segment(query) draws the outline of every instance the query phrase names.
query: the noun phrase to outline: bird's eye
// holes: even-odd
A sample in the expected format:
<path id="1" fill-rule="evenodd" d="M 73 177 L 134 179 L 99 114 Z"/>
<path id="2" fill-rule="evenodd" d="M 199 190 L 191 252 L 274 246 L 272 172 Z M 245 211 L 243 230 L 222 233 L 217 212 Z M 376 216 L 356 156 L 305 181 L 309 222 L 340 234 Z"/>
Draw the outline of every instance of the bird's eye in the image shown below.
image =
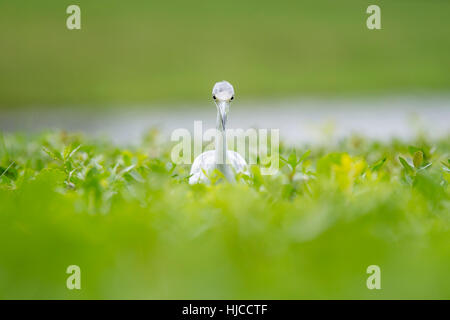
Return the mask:
<path id="1" fill-rule="evenodd" d="M 233 100 L 234 98 L 234 96 L 232 96 L 230 100 Z"/>
<path id="2" fill-rule="evenodd" d="M 214 100 L 216 100 L 216 96 L 214 95 L 212 96 Z"/>

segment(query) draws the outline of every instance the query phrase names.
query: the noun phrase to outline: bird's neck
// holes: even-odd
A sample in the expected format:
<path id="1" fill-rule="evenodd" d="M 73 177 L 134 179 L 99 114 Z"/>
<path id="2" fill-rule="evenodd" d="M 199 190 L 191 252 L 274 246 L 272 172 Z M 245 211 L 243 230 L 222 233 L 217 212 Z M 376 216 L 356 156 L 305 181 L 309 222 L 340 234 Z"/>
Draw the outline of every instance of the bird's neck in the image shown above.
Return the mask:
<path id="1" fill-rule="evenodd" d="M 216 164 L 219 165 L 219 169 L 221 165 L 225 165 L 226 161 L 227 146 L 226 135 L 226 130 L 223 126 L 222 128 L 222 123 L 220 117 L 220 115 L 217 115 L 217 124 L 216 126 L 217 130 L 217 134 L 215 144 L 215 158 Z"/>

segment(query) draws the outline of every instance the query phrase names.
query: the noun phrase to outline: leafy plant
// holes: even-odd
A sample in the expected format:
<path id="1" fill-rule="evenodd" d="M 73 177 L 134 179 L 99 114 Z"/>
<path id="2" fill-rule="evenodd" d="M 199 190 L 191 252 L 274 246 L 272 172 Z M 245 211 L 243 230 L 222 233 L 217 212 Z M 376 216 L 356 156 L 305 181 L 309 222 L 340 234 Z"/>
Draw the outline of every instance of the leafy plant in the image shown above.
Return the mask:
<path id="1" fill-rule="evenodd" d="M 445 266 L 450 264 L 449 171 L 450 167 L 448 139 L 416 142 L 427 147 L 412 147 L 400 141 L 385 143 L 360 138 L 340 141 L 339 146 L 316 146 L 307 151 L 281 147 L 281 169 L 273 176 L 262 175 L 258 165 L 251 166 L 251 177 L 237 177 L 238 183 L 229 185 L 217 174 L 212 185 L 188 185 L 189 165 L 174 165 L 170 158 L 170 144 L 160 144 L 159 139 L 144 139 L 141 145 L 120 148 L 107 142 L 61 132 L 51 132 L 31 137 L 18 134 L 6 134 L 1 137 L 0 154 L 0 298 L 209 298 L 356 298 L 447 298 L 450 294 L 450 283 Z M 65 269 L 72 264 L 78 264 L 82 271 L 83 290 L 76 292 L 65 289 Z M 365 269 L 372 264 L 381 266 L 384 289 L 375 293 L 367 289 Z"/>

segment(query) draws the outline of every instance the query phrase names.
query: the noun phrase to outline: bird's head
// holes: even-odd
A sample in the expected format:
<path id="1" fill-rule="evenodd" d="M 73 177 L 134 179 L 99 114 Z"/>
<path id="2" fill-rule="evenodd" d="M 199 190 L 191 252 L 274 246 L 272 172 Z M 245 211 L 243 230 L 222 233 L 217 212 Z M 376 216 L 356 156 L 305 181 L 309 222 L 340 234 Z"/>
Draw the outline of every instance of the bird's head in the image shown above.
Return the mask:
<path id="1" fill-rule="evenodd" d="M 225 81 L 221 81 L 216 83 L 213 88 L 212 92 L 212 96 L 217 107 L 218 111 L 218 116 L 220 117 L 221 129 L 225 131 L 225 127 L 228 113 L 231 102 L 234 98 L 234 88 L 229 82 Z"/>

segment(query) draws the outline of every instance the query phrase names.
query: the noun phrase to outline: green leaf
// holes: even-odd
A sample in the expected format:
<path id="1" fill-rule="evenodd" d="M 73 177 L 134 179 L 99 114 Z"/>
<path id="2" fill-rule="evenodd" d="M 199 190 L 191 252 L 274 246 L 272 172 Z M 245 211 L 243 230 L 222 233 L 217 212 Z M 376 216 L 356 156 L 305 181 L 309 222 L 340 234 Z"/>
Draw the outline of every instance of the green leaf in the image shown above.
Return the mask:
<path id="1" fill-rule="evenodd" d="M 310 155 L 311 151 L 312 150 L 307 150 L 300 158 L 297 162 L 297 164 L 301 163 L 303 161 Z"/>
<path id="2" fill-rule="evenodd" d="M 294 170 L 297 165 L 297 157 L 296 152 L 294 149 L 289 156 L 288 159 L 288 164 L 292 166 L 290 167 Z"/>
<path id="3" fill-rule="evenodd" d="M 423 152 L 421 151 L 416 151 L 414 154 L 413 159 L 413 163 L 416 168 L 419 168 L 421 165 L 423 161 Z"/>
<path id="4" fill-rule="evenodd" d="M 283 165 L 288 164 L 288 160 L 283 157 L 280 155 L 279 158 L 280 156 L 280 160 L 282 160 L 281 164 Z M 259 156 L 258 159 L 258 163 L 260 163 L 259 160 Z"/>
<path id="5" fill-rule="evenodd" d="M 144 178 L 136 171 L 132 171 L 128 173 L 132 178 L 138 182 L 142 183 L 145 182 Z"/>
<path id="6" fill-rule="evenodd" d="M 424 170 L 428 168 L 432 165 L 431 161 L 430 163 L 428 163 L 419 168 L 418 171 L 420 171 Z"/>
<path id="7" fill-rule="evenodd" d="M 45 152 L 51 157 L 56 160 L 63 160 L 62 156 L 59 152 L 53 151 L 45 147 L 43 147 L 43 151 Z"/>
<path id="8" fill-rule="evenodd" d="M 402 165 L 408 173 L 413 173 L 414 171 L 414 169 L 403 157 L 399 156 L 399 160 Z"/>
<path id="9" fill-rule="evenodd" d="M 129 172 L 130 171 L 135 168 L 135 165 L 131 165 L 123 169 L 120 173 L 120 175 L 124 175 L 124 174 Z"/>
<path id="10" fill-rule="evenodd" d="M 408 152 L 412 155 L 414 155 L 416 152 L 421 151 L 423 152 L 424 151 L 420 148 L 413 146 L 408 146 Z"/>
<path id="11" fill-rule="evenodd" d="M 6 168 L 0 167 L 0 178 L 5 175 L 11 178 L 15 179 L 17 175 L 17 172 L 14 170 L 10 168 L 14 165 L 15 161 L 14 161 Z"/>
<path id="12" fill-rule="evenodd" d="M 81 148 L 81 144 L 79 145 L 74 149 L 71 151 L 67 159 L 69 159 Z"/>
<path id="13" fill-rule="evenodd" d="M 450 160 L 449 158 L 447 163 L 444 161 L 440 162 L 446 167 L 444 168 L 450 169 Z"/>
<path id="14" fill-rule="evenodd" d="M 385 157 L 379 160 L 374 164 L 372 165 L 371 170 L 372 171 L 374 172 L 379 170 L 384 164 L 385 163 L 387 158 Z"/>

